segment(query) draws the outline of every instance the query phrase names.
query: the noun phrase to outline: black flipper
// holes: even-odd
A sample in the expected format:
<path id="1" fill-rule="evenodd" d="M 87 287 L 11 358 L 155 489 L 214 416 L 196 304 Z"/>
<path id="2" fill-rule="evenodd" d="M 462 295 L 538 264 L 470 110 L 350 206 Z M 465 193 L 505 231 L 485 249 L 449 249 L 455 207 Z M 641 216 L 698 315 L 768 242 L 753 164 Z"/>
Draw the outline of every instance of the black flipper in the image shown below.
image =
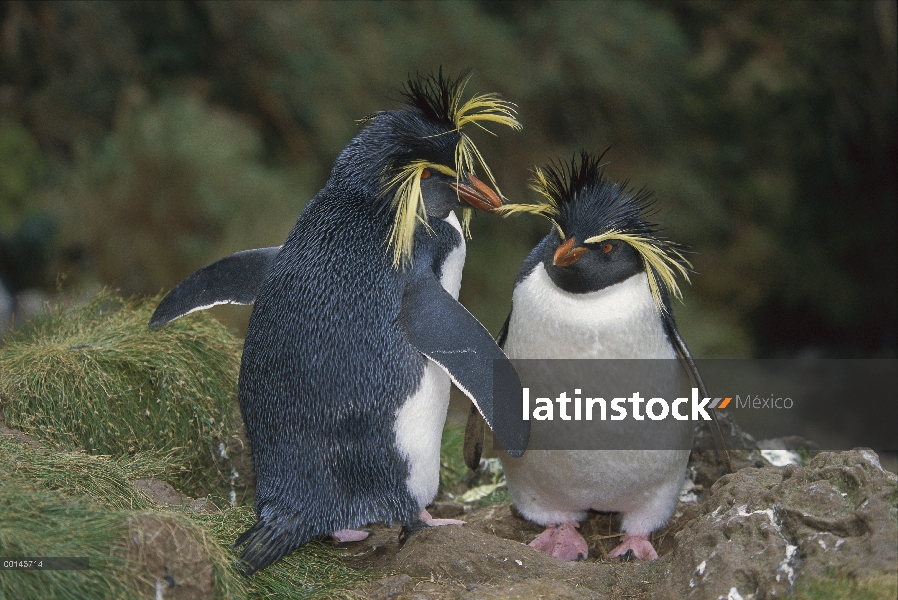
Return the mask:
<path id="1" fill-rule="evenodd" d="M 664 322 L 670 339 L 686 365 L 702 397 L 709 397 L 707 390 L 688 347 L 680 334 L 669 310 L 664 312 Z M 734 472 L 720 425 L 717 417 L 716 410 L 712 409 L 710 412 L 712 419 L 710 427 L 716 448 L 724 464 L 727 473 Z"/>
<path id="2" fill-rule="evenodd" d="M 473 471 L 477 471 L 481 459 L 485 435 L 484 421 L 476 407 L 473 403 L 466 424 L 464 435 L 463 455 L 466 466 Z M 496 339 L 497 345 L 503 349 L 507 338 L 511 314 L 511 311 L 505 321 Z"/>
<path id="3" fill-rule="evenodd" d="M 530 424 L 520 416 L 521 384 L 513 366 L 483 326 L 431 276 L 419 276 L 405 288 L 399 318 L 399 324 L 407 341 L 420 352 L 443 368 L 454 382 L 474 403 L 494 433 L 498 442 L 513 456 L 521 456 L 528 444 Z M 494 368 L 502 384 L 497 386 L 499 395 L 493 398 L 493 382 Z"/>
<path id="4" fill-rule="evenodd" d="M 279 246 L 237 252 L 201 268 L 183 280 L 166 295 L 157 307 L 149 323 L 149 328 L 157 328 L 194 311 L 205 309 L 220 304 L 229 304 L 248 305 L 253 304 L 267 272 L 280 250 Z"/>

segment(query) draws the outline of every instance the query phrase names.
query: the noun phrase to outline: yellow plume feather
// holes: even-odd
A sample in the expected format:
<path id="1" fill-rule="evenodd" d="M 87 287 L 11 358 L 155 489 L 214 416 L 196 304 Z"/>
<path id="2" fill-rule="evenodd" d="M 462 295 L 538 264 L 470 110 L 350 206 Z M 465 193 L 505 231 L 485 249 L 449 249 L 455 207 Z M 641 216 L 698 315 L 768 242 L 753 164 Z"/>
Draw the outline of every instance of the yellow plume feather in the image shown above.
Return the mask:
<path id="1" fill-rule="evenodd" d="M 544 197 L 547 201 L 536 204 L 512 204 L 504 205 L 499 209 L 504 216 L 519 213 L 535 214 L 544 217 L 552 222 L 563 240 L 565 235 L 556 219 L 559 214 L 557 199 L 561 195 L 561 191 L 548 181 L 542 169 L 534 168 L 529 187 Z"/>
<path id="2" fill-rule="evenodd" d="M 690 284 L 687 267 L 692 268 L 691 263 L 678 251 L 673 247 L 659 245 L 656 240 L 642 235 L 613 230 L 587 239 L 583 243 L 595 244 L 610 240 L 617 240 L 627 243 L 638 251 L 644 263 L 652 295 L 659 312 L 666 312 L 661 298 L 659 281 L 671 295 L 682 301 L 682 293 L 676 281 L 677 271 Z"/>
<path id="3" fill-rule="evenodd" d="M 431 168 L 460 180 L 463 175 L 474 173 L 477 165 L 481 167 L 499 196 L 503 197 L 492 173 L 478 149 L 462 129 L 467 123 L 472 123 L 494 135 L 480 123 L 493 122 L 518 130 L 522 128 L 516 117 L 516 108 L 513 103 L 502 100 L 495 94 L 475 95 L 459 107 L 464 88 L 470 76 L 460 83 L 451 102 L 451 118 L 460 137 L 455 149 L 455 169 L 442 165 L 428 163 L 424 161 L 415 161 L 404 167 L 386 184 L 385 190 L 396 189 L 392 204 L 396 212 L 387 242 L 393 251 L 393 266 L 397 268 L 412 261 L 414 233 L 418 223 L 426 224 L 427 217 L 421 187 L 421 175 L 425 168 Z M 470 238 L 470 224 L 472 209 L 463 209 L 462 226 L 465 235 Z"/>
<path id="4" fill-rule="evenodd" d="M 405 261 L 410 261 L 415 229 L 419 222 L 427 226 L 427 216 L 421 188 L 421 182 L 423 170 L 430 168 L 451 176 L 457 176 L 456 172 L 445 166 L 422 161 L 415 161 L 405 166 L 387 185 L 386 189 L 396 189 L 392 202 L 396 214 L 387 242 L 393 250 L 393 266 L 397 267 Z"/>

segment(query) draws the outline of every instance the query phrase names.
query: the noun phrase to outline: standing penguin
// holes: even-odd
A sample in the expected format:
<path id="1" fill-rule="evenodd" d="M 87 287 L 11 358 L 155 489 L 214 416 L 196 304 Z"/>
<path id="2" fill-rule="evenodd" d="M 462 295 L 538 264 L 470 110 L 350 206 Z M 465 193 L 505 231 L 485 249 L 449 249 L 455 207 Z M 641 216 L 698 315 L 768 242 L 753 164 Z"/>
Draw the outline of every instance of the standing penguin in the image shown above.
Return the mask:
<path id="1" fill-rule="evenodd" d="M 251 447 L 257 482 L 255 504 L 258 522 L 237 540 L 235 547 L 246 544 L 240 557 L 248 575 L 270 564 L 315 537 L 330 534 L 342 541 L 362 539 L 366 534 L 355 529 L 370 522 L 439 525 L 447 522 L 431 518 L 424 507 L 436 496 L 439 476 L 439 447 L 452 381 L 475 402 L 503 445 L 519 457 L 526 446 L 529 429 L 516 415 L 520 388 L 493 397 L 493 361 L 509 362 L 484 328 L 457 300 L 465 252 L 463 229 L 453 210 L 466 204 L 493 213 L 502 204 L 497 193 L 473 174 L 476 164 L 492 179 L 486 164 L 463 129 L 466 124 L 492 122 L 519 129 L 512 105 L 489 93 L 460 102 L 466 79 L 450 80 L 441 74 L 409 81 L 403 92 L 406 107 L 366 117 L 363 128 L 338 157 L 326 185 L 308 204 L 280 250 L 260 250 L 248 258 L 266 269 L 248 326 L 237 392 Z"/>
<path id="2" fill-rule="evenodd" d="M 684 359 L 699 382 L 687 347 L 678 333 L 669 304 L 669 294 L 680 295 L 675 278 L 677 272 L 688 280 L 688 263 L 672 243 L 658 236 L 656 227 L 644 220 L 648 194 L 626 189 L 625 184 L 611 183 L 603 177 L 598 158 L 582 153 L 579 162 L 536 169 L 533 188 L 547 199 L 539 205 L 508 205 L 504 210 L 537 213 L 552 221 L 552 230 L 526 258 L 516 278 L 511 311 L 497 341 L 511 359 Z M 674 511 L 685 474 L 693 432 L 693 423 L 672 420 L 652 424 L 671 444 L 658 450 L 536 450 L 549 429 L 548 421 L 534 421 L 528 454 L 519 458 L 501 455 L 512 499 L 523 517 L 547 527 L 530 545 L 562 560 L 586 559 L 588 546 L 576 529 L 590 510 L 620 512 L 624 539 L 607 556 L 622 556 L 631 550 L 639 559 L 654 559 L 658 556 L 648 536 L 667 522 Z M 682 390 L 683 373 L 675 360 L 640 364 L 652 366 L 655 389 Z M 597 440 L 617 435 L 625 448 L 642 425 L 609 424 L 589 424 Z M 469 467 L 477 467 L 481 430 L 473 413 L 468 425 L 465 453 Z"/>

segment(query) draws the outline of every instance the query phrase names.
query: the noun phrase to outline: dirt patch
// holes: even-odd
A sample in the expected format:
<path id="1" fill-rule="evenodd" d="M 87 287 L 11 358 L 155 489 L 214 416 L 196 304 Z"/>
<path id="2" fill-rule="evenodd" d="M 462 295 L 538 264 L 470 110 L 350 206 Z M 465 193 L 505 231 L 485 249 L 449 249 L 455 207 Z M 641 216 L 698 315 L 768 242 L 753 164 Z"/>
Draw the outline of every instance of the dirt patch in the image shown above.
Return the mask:
<path id="1" fill-rule="evenodd" d="M 125 541 L 126 555 L 136 578 L 143 584 L 147 598 L 174 600 L 202 600 L 215 598 L 215 578 L 213 565 L 206 550 L 191 533 L 187 531 L 176 521 L 161 516 L 143 515 L 129 520 L 127 537 Z"/>
<path id="2" fill-rule="evenodd" d="M 565 564 L 525 545 L 543 529 L 525 520 L 508 503 L 472 509 L 453 503 L 442 503 L 432 511 L 464 512 L 465 527 L 437 527 L 412 534 L 403 545 L 398 540 L 399 528 L 376 527 L 368 540 L 346 546 L 346 554 L 354 564 L 378 569 L 390 575 L 355 591 L 368 599 L 459 598 L 686 598 L 715 600 L 720 597 L 784 597 L 800 589 L 803 581 L 842 578 L 857 582 L 894 579 L 898 569 L 898 476 L 881 468 L 875 453 L 862 449 L 838 453 L 820 453 L 806 466 L 775 467 L 764 463 L 756 450 L 734 451 L 734 461 L 743 468 L 708 485 L 699 484 L 679 504 L 672 520 L 651 538 L 661 557 L 653 562 L 622 562 L 604 557 L 620 541 L 617 515 L 594 513 L 580 527 L 590 549 L 589 560 Z M 690 474 L 700 482 L 713 476 L 714 459 L 698 451 L 690 462 Z"/>
<path id="3" fill-rule="evenodd" d="M 152 478 L 145 478 L 130 480 L 131 484 L 141 490 L 152 500 L 158 504 L 164 506 L 185 506 L 197 511 L 206 512 L 217 512 L 215 505 L 206 498 L 195 499 L 179 492 L 167 482 Z"/>

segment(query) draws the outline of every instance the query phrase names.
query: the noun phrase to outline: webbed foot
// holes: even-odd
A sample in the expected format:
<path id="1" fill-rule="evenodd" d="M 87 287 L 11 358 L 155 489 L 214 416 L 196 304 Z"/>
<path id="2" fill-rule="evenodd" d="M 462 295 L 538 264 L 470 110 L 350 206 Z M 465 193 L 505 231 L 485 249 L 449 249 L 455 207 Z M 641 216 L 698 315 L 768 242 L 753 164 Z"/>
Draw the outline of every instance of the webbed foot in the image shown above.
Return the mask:
<path id="1" fill-rule="evenodd" d="M 427 526 L 432 527 L 450 525 L 463 525 L 467 522 L 461 520 L 453 519 L 433 518 L 425 508 L 419 515 L 419 519 Z"/>
<path id="2" fill-rule="evenodd" d="M 651 543 L 648 535 L 638 536 L 633 536 L 625 534 L 620 544 L 608 553 L 607 557 L 610 558 L 626 555 L 628 551 L 632 551 L 633 556 L 641 560 L 654 560 L 658 558 L 658 555 Z"/>
<path id="3" fill-rule="evenodd" d="M 584 538 L 575 529 L 579 527 L 579 523 L 562 523 L 560 524 L 547 526 L 546 530 L 530 542 L 530 546 L 562 561 L 585 560 L 588 556 L 588 546 Z"/>

